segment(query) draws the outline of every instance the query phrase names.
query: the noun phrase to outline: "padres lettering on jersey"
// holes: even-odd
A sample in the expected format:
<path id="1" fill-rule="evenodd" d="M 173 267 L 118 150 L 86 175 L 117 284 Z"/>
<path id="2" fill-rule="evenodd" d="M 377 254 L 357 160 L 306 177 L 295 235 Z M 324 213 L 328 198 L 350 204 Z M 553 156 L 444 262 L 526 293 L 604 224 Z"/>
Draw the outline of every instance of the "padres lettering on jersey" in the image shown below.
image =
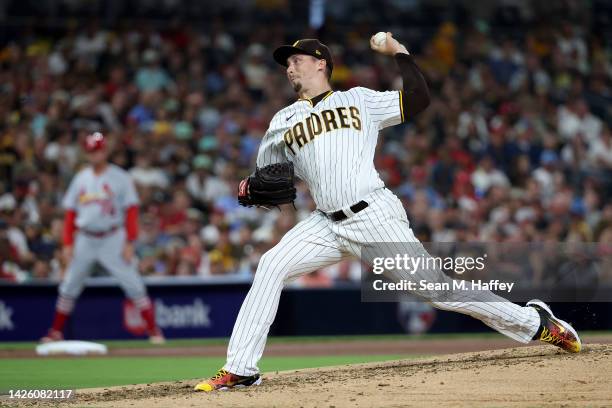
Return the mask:
<path id="1" fill-rule="evenodd" d="M 334 109 L 328 109 L 324 110 L 319 113 L 313 112 L 306 119 L 301 121 L 294 125 L 284 133 L 283 139 L 288 149 L 295 155 L 294 142 L 299 149 L 319 135 L 341 128 L 346 129 L 351 128 L 358 131 L 361 131 L 361 124 L 360 113 L 357 107 L 352 106 L 348 107 L 341 106 Z"/>
<path id="2" fill-rule="evenodd" d="M 373 160 L 379 131 L 386 127 L 401 123 L 403 119 L 400 91 L 377 92 L 363 87 L 358 87 L 345 91 L 331 91 L 319 102 L 314 107 L 310 100 L 302 99 L 283 109 L 274 116 L 260 146 L 257 162 L 259 167 L 278 162 L 292 161 L 297 175 L 306 182 L 318 208 L 324 212 L 334 211 L 354 204 L 373 191 L 384 186 L 373 164 Z"/>

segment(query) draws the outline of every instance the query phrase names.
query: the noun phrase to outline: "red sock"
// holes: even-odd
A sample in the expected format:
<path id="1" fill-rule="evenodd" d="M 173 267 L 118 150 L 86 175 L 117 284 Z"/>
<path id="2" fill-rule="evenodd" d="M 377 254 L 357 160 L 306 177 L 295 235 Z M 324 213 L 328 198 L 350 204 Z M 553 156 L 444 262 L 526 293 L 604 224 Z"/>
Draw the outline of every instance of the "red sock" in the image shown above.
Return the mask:
<path id="1" fill-rule="evenodd" d="M 155 332 L 157 328 L 155 320 L 155 315 L 153 305 L 149 303 L 150 304 L 146 307 L 140 310 L 142 318 L 145 321 L 148 333 L 151 334 Z"/>
<path id="2" fill-rule="evenodd" d="M 52 330 L 58 331 L 59 332 L 63 332 L 65 324 L 67 320 L 70 315 L 64 312 L 57 310 L 56 310 L 52 326 Z"/>

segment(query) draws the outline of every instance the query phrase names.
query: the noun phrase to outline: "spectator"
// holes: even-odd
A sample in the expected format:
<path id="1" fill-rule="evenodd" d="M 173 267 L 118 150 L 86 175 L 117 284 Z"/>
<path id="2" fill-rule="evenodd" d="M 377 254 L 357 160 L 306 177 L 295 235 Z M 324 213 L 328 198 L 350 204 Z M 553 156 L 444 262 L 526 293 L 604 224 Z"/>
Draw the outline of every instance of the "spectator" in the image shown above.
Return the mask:
<path id="1" fill-rule="evenodd" d="M 151 156 L 145 153 L 139 156 L 136 160 L 136 165 L 129 171 L 135 182 L 139 186 L 150 188 L 155 188 L 164 189 L 168 187 L 169 181 L 166 175 L 162 169 L 158 167 L 153 167 L 151 161 Z"/>
<path id="2" fill-rule="evenodd" d="M 166 72 L 160 65 L 158 53 L 152 49 L 148 49 L 143 52 L 142 58 L 144 66 L 140 68 L 136 74 L 135 83 L 141 92 L 153 92 L 165 89 L 171 85 L 171 81 Z"/>
<path id="3" fill-rule="evenodd" d="M 508 178 L 503 172 L 495 168 L 493 160 L 490 156 L 486 156 L 481 159 L 478 166 L 472 175 L 471 181 L 475 189 L 476 194 L 482 196 L 493 186 L 506 187 L 510 185 Z"/>
<path id="4" fill-rule="evenodd" d="M 207 203 L 212 203 L 217 197 L 229 195 L 230 193 L 225 182 L 212 173 L 213 162 L 209 155 L 197 155 L 193 160 L 192 167 L 194 170 L 188 177 L 186 181 L 186 187 L 191 196 L 195 199 Z"/>

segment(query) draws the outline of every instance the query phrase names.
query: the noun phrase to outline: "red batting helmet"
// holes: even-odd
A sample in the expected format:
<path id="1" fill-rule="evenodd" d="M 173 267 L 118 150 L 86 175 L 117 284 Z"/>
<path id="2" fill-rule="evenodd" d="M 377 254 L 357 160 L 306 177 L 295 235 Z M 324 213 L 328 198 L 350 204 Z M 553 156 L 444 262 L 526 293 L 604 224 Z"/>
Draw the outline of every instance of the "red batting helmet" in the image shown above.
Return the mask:
<path id="1" fill-rule="evenodd" d="M 85 143 L 85 150 L 88 152 L 92 152 L 106 148 L 106 140 L 103 134 L 99 132 L 95 132 L 86 136 Z"/>

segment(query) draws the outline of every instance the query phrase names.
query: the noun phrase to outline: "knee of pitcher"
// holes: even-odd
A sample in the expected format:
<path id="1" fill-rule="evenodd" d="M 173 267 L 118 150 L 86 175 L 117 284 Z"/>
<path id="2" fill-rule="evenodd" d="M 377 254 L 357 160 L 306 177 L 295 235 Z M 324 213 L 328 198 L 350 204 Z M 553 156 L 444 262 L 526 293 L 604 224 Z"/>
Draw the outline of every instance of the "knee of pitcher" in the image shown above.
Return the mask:
<path id="1" fill-rule="evenodd" d="M 287 276 L 288 272 L 291 268 L 291 262 L 285 257 L 281 256 L 281 254 L 277 254 L 273 249 L 263 254 L 260 260 L 255 275 L 255 279 L 260 279 L 264 277 L 270 278 L 271 277 L 284 281 Z"/>

